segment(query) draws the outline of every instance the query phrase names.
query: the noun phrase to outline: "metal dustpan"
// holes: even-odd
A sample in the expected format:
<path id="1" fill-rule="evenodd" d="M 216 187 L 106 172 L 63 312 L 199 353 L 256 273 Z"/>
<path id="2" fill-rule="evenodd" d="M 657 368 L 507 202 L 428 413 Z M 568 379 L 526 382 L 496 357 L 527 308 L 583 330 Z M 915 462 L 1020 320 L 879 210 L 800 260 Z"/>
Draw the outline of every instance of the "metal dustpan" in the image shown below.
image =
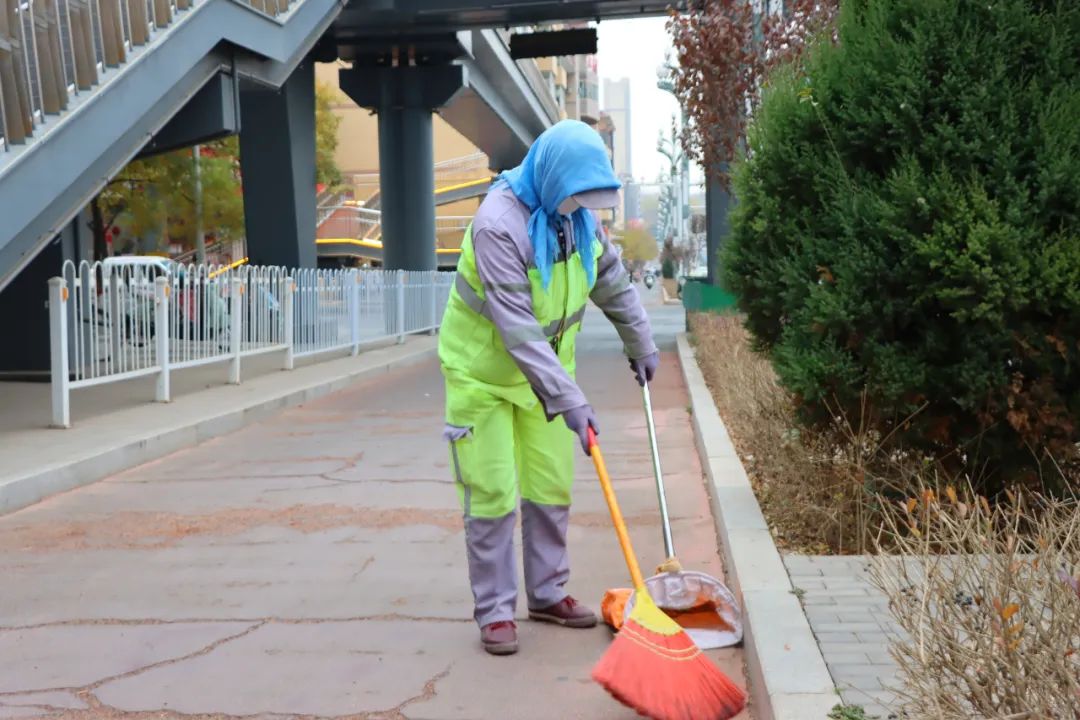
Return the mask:
<path id="1" fill-rule="evenodd" d="M 676 556 L 672 537 L 664 484 L 659 455 L 649 387 L 647 382 L 643 387 L 643 398 L 662 522 L 663 538 L 667 559 L 659 567 L 656 575 L 646 580 L 646 585 L 653 600 L 669 615 L 679 623 L 700 649 L 713 649 L 735 645 L 742 641 L 743 627 L 741 611 L 733 594 L 720 580 L 701 572 L 683 570 Z M 629 617 L 634 605 L 634 592 L 626 600 L 623 618 Z"/>

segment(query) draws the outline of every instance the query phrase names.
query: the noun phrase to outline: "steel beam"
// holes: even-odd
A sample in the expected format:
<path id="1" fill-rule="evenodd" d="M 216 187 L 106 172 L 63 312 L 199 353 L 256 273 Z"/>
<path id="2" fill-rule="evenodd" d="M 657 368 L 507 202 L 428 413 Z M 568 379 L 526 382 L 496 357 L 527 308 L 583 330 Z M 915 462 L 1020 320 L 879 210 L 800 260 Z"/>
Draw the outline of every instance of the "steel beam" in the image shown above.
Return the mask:
<path id="1" fill-rule="evenodd" d="M 476 29 L 525 26 L 553 22 L 586 21 L 666 15 L 671 7 L 681 11 L 691 4 L 700 4 L 708 0 L 501 0 L 497 4 L 487 0 L 352 0 L 342 18 L 342 25 L 362 26 L 369 32 L 401 33 L 450 28 L 461 29 Z"/>
<path id="2" fill-rule="evenodd" d="M 340 70 L 340 88 L 360 106 L 374 109 L 379 117 L 378 132 L 380 165 L 380 203 L 384 252 L 384 265 L 387 269 L 434 270 L 437 266 L 433 239 L 435 235 L 435 198 L 434 194 L 432 112 L 446 103 L 462 88 L 463 70 L 459 65 L 438 64 L 426 66 L 357 67 Z"/>
<path id="3" fill-rule="evenodd" d="M 314 61 L 306 60 L 299 65 L 280 90 L 242 89 L 240 148 L 243 179 L 244 209 L 248 256 L 252 264 L 291 267 L 316 267 L 315 231 L 316 227 L 316 191 L 315 88 Z"/>
<path id="4" fill-rule="evenodd" d="M 239 91 L 238 84 L 230 74 L 218 73 L 150 140 L 140 153 L 139 158 L 200 144 L 204 144 L 240 132 Z"/>
<path id="5" fill-rule="evenodd" d="M 465 88 L 439 113 L 443 118 L 489 157 L 492 168 L 510 168 L 518 164 L 538 136 L 558 119 L 557 109 L 549 97 L 538 95 L 539 76 L 530 79 L 520 65 L 511 58 L 509 50 L 499 33 L 493 30 L 476 30 L 471 33 L 472 56 L 463 60 Z"/>

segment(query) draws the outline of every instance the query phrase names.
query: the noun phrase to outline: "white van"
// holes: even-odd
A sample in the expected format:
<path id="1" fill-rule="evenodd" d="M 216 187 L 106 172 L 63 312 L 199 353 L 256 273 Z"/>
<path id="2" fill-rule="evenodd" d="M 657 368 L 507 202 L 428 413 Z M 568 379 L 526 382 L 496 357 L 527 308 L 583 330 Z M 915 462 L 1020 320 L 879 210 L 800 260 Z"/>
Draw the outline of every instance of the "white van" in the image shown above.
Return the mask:
<path id="1" fill-rule="evenodd" d="M 125 298 L 122 311 L 127 317 L 126 326 L 130 334 L 134 334 L 133 319 L 138 315 L 150 319 L 148 326 L 150 334 L 154 333 L 153 318 L 155 283 L 160 276 L 167 278 L 174 291 L 170 303 L 176 303 L 177 311 L 172 316 L 172 333 L 174 337 L 186 339 L 207 339 L 229 332 L 228 283 L 223 281 L 177 282 L 184 274 L 184 266 L 167 257 L 127 255 L 106 258 L 102 263 L 103 273 L 109 282 L 120 288 L 128 288 L 127 292 L 120 291 Z"/>

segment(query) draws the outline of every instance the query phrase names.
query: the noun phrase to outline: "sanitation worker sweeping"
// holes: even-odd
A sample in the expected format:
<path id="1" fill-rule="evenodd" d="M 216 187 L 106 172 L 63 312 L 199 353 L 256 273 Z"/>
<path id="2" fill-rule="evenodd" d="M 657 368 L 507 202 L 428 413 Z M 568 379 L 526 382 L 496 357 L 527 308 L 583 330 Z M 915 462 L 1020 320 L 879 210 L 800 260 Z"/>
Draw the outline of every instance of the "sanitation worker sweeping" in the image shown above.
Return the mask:
<path id="1" fill-rule="evenodd" d="M 705 658 L 681 628 L 653 606 L 633 556 L 596 441 L 599 427 L 592 409 L 575 380 L 575 341 L 589 299 L 599 306 L 618 331 L 634 375 L 642 387 L 654 377 L 659 359 L 645 312 L 616 251 L 598 225 L 594 211 L 616 205 L 619 187 L 600 135 L 581 122 L 564 120 L 539 136 L 520 165 L 497 178 L 466 233 L 457 275 L 440 331 L 439 355 L 446 386 L 445 435 L 465 520 L 466 547 L 475 611 L 483 648 L 494 655 L 517 653 L 517 578 L 513 539 L 520 485 L 524 570 L 529 618 L 575 628 L 594 627 L 598 617 L 565 590 L 570 574 L 567 541 L 576 436 L 584 452 L 593 456 L 634 584 L 636 607 L 592 676 L 615 697 L 646 716 L 663 720 L 722 720 L 733 716 L 744 703 L 743 694 Z"/>
<path id="2" fill-rule="evenodd" d="M 618 331 L 633 373 L 641 384 L 652 378 L 659 360 L 646 313 L 616 251 L 599 225 L 595 211 L 617 205 L 619 184 L 599 135 L 582 122 L 566 120 L 554 125 L 536 140 L 521 165 L 500 176 L 480 206 L 463 240 L 457 276 L 440 329 L 439 355 L 446 388 L 445 430 L 458 492 L 464 512 L 469 575 L 483 648 L 494 655 L 511 654 L 519 650 L 515 614 L 518 591 L 513 539 L 520 484 L 525 588 L 530 619 L 575 628 L 588 628 L 597 624 L 597 616 L 565 590 L 570 574 L 567 540 L 576 438 L 588 454 L 588 429 L 599 430 L 594 412 L 575 380 L 575 342 L 589 299 L 602 309 Z"/>

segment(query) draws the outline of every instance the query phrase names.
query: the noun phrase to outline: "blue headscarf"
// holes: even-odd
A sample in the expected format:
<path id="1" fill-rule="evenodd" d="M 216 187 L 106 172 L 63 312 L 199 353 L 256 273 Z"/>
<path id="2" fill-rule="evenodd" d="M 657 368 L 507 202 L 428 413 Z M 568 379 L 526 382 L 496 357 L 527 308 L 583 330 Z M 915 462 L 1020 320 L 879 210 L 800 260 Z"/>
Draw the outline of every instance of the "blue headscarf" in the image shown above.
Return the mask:
<path id="1" fill-rule="evenodd" d="M 519 166 L 498 176 L 507 183 L 518 199 L 533 211 L 527 226 L 533 248 L 535 264 L 540 273 L 544 289 L 549 287 L 552 268 L 558 253 L 557 233 L 561 222 L 558 207 L 569 196 L 588 191 L 620 188 L 621 184 L 614 174 L 604 143 L 598 133 L 584 123 L 574 120 L 564 120 L 551 127 L 538 137 Z M 596 222 L 592 210 L 580 208 L 571 214 L 575 244 L 585 268 L 590 288 L 594 283 L 594 245 Z"/>

